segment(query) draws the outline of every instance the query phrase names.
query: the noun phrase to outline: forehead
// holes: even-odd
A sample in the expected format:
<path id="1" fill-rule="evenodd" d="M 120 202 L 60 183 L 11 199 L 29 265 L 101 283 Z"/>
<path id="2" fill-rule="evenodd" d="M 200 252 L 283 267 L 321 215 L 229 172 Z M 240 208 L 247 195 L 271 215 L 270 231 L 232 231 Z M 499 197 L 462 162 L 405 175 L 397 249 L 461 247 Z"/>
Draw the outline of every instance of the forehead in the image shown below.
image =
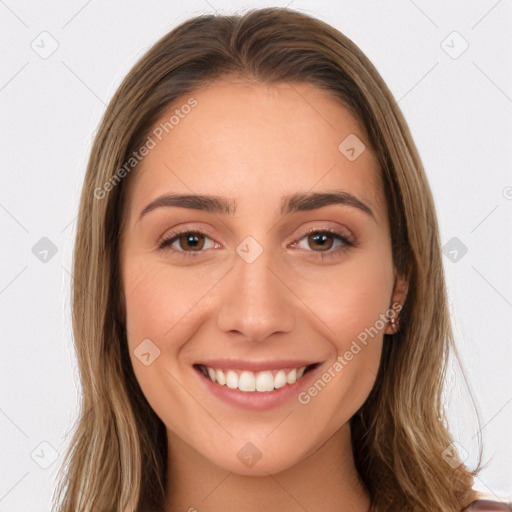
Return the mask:
<path id="1" fill-rule="evenodd" d="M 311 84 L 296 83 L 268 84 L 231 79 L 221 80 L 183 96 L 171 104 L 149 133 L 152 148 L 142 160 L 130 178 L 129 197 L 130 210 L 140 211 L 145 203 L 166 192 L 208 194 L 237 198 L 236 203 L 255 202 L 277 212 L 281 197 L 300 191 L 342 189 L 367 200 L 374 208 L 379 217 L 385 213 L 385 202 L 378 163 L 364 132 L 357 119 L 338 101 L 327 92 Z"/>

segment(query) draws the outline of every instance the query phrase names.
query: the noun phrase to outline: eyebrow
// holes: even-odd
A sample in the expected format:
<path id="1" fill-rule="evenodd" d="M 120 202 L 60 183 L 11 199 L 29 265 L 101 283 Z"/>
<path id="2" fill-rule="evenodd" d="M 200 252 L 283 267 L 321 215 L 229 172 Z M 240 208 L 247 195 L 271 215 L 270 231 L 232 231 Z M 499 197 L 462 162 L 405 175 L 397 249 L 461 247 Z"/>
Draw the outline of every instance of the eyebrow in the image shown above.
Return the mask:
<path id="1" fill-rule="evenodd" d="M 356 208 L 362 211 L 371 217 L 375 218 L 372 209 L 364 202 L 355 196 L 344 191 L 336 191 L 299 193 L 288 196 L 282 197 L 281 209 L 280 211 L 281 215 L 285 215 L 298 211 L 306 211 L 316 209 L 333 204 L 340 204 Z M 146 206 L 141 212 L 139 220 L 148 213 L 158 208 L 165 207 L 178 207 L 201 210 L 207 212 L 231 215 L 236 212 L 236 202 L 223 197 L 207 195 L 187 194 L 167 194 L 157 198 Z"/>

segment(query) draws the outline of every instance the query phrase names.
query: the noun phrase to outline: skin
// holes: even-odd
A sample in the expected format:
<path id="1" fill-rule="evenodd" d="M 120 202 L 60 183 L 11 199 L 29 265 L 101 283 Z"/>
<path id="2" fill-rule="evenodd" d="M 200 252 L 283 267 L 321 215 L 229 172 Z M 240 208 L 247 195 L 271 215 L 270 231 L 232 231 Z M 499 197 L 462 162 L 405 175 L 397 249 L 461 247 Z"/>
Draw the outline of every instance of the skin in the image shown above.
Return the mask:
<path id="1" fill-rule="evenodd" d="M 374 385 L 382 350 L 383 334 L 393 332 L 388 322 L 307 405 L 293 399 L 274 409 L 256 412 L 228 405 L 210 394 L 191 365 L 201 360 L 225 357 L 256 360 L 293 358 L 324 362 L 318 376 L 349 350 L 352 342 L 395 303 L 403 304 L 408 284 L 394 270 L 385 198 L 378 163 L 359 124 L 340 103 L 314 85 L 249 83 L 227 76 L 173 104 L 161 120 L 165 120 L 192 95 L 199 103 L 144 159 L 130 180 L 121 254 L 122 283 L 130 354 L 137 381 L 151 406 L 167 427 L 169 451 L 166 511 L 190 510 L 207 511 L 335 511 L 366 512 L 370 502 L 354 466 L 348 421 L 363 404 Z M 355 207 L 337 204 L 280 215 L 281 196 L 297 193 L 335 190 L 352 193 L 372 209 L 373 217 Z M 177 207 L 158 207 L 139 219 L 140 212 L 155 198 L 168 193 L 209 194 L 237 201 L 234 215 Z M 160 250 L 157 243 L 175 228 L 208 230 L 207 236 L 198 240 L 202 250 L 187 259 L 185 251 L 194 252 L 186 239 Z M 327 252 L 306 233 L 311 228 L 321 231 L 330 228 L 356 241 L 356 247 L 345 246 L 334 237 L 327 239 Z M 339 143 L 354 133 L 367 147 L 356 160 L 350 161 L 338 149 Z M 249 235 L 264 249 L 258 258 L 249 265 L 235 249 Z M 133 352 L 147 338 L 160 349 L 160 355 L 146 367 Z M 263 456 L 252 468 L 242 464 L 236 453 L 250 441 Z"/>

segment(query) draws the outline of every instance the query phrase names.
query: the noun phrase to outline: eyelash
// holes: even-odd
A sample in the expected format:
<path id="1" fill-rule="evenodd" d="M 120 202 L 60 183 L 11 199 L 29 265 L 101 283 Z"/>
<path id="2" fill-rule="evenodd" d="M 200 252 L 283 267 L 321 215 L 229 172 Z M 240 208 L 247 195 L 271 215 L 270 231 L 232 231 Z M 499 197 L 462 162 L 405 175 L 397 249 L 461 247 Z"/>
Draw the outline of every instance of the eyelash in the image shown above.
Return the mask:
<path id="1" fill-rule="evenodd" d="M 313 228 L 304 233 L 298 241 L 291 243 L 295 245 L 303 239 L 312 234 L 323 234 L 328 233 L 344 244 L 342 246 L 336 249 L 330 249 L 326 251 L 306 251 L 314 253 L 323 260 L 331 257 L 335 257 L 340 252 L 344 252 L 352 247 L 356 247 L 356 244 L 347 237 L 332 229 L 321 229 Z M 165 250 L 181 237 L 183 235 L 201 235 L 210 238 L 208 234 L 200 230 L 185 230 L 178 232 L 171 232 L 168 236 L 161 240 L 157 247 L 161 250 Z M 185 257 L 190 258 L 197 258 L 200 253 L 204 252 L 204 250 L 194 251 L 187 251 L 172 249 L 169 250 L 181 254 Z"/>

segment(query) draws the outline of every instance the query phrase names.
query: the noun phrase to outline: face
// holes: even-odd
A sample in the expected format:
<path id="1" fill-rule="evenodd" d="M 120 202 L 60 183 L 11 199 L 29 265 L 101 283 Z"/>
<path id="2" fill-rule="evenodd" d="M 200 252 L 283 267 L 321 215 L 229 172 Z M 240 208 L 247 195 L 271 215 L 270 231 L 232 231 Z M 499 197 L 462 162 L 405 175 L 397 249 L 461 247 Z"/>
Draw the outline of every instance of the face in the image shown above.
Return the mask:
<path id="1" fill-rule="evenodd" d="M 131 178 L 121 252 L 122 281 L 129 349 L 135 375 L 150 405 L 166 426 L 171 444 L 189 446 L 210 463 L 235 473 L 259 475 L 281 471 L 303 461 L 340 430 L 348 428 L 348 421 L 362 405 L 373 387 L 379 364 L 384 333 L 390 332 L 389 313 L 392 304 L 403 299 L 393 264 L 385 199 L 378 164 L 361 127 L 349 112 L 325 92 L 309 84 L 251 84 L 225 79 L 178 100 L 160 120 L 165 123 L 179 109 L 179 121 L 166 130 L 153 130 L 151 148 Z M 196 102 L 193 108 L 181 108 L 192 96 Z"/>

